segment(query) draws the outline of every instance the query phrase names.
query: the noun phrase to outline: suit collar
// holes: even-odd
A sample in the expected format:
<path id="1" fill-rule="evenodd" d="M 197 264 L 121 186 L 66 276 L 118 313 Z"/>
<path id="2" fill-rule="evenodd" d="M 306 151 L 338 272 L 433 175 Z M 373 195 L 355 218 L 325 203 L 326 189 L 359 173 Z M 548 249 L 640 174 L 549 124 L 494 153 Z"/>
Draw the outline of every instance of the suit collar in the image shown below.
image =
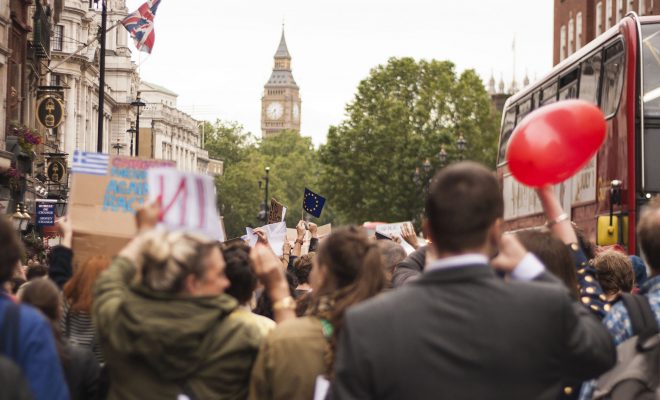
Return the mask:
<path id="1" fill-rule="evenodd" d="M 423 283 L 441 282 L 464 281 L 487 278 L 494 278 L 495 276 L 493 269 L 487 263 L 475 263 L 452 268 L 438 269 L 425 272 L 416 282 Z"/>
<path id="2" fill-rule="evenodd" d="M 450 268 L 456 268 L 468 265 L 483 264 L 488 264 L 488 258 L 482 254 L 474 253 L 470 253 L 461 255 L 443 258 L 437 260 L 433 262 L 426 266 L 425 271 L 431 271 Z"/>

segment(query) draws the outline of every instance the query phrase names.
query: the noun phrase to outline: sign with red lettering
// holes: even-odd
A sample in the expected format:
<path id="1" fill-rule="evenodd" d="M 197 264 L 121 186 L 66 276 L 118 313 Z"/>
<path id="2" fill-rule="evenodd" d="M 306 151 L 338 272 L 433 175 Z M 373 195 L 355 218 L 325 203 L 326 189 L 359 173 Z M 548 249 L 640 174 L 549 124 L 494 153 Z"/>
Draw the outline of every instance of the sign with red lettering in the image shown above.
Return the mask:
<path id="1" fill-rule="evenodd" d="M 147 181 L 149 189 L 149 197 L 151 201 L 160 200 L 162 207 L 162 225 L 168 229 L 193 231 L 207 235 L 213 239 L 223 241 L 225 240 L 216 206 L 215 186 L 212 177 L 205 175 L 183 172 L 167 168 L 154 168 L 147 171 Z"/>

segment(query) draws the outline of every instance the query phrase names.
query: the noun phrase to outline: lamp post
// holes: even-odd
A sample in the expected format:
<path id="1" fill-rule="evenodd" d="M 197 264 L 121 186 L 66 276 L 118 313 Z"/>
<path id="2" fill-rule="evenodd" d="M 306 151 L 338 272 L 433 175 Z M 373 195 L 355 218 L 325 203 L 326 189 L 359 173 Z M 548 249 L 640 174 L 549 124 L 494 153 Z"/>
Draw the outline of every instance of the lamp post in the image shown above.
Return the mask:
<path id="1" fill-rule="evenodd" d="M 119 137 L 117 140 L 117 143 L 112 146 L 113 149 L 116 149 L 117 153 L 118 156 L 120 152 L 120 151 L 124 146 L 124 144 L 121 144 L 119 141 Z"/>
<path id="2" fill-rule="evenodd" d="M 137 118 L 136 116 L 135 133 L 135 155 L 139 157 L 139 147 L 140 113 L 140 108 L 147 106 L 140 98 L 140 93 L 138 90 L 137 94 L 137 98 L 130 104 L 136 108 L 136 112 Z"/>
<path id="3" fill-rule="evenodd" d="M 268 208 L 269 202 L 268 204 L 269 181 L 269 175 L 270 167 L 265 167 L 266 175 L 261 178 L 265 181 L 264 192 L 264 201 L 261 206 L 258 214 L 257 215 L 257 220 L 262 221 L 265 225 L 268 221 Z M 259 180 L 259 188 L 262 189 L 262 180 Z"/>
<path id="4" fill-rule="evenodd" d="M 131 158 L 134 154 L 133 153 L 133 144 L 134 134 L 137 132 L 133 123 L 131 123 L 131 126 L 126 132 L 130 134 L 130 153 L 129 151 Z"/>
<path id="5" fill-rule="evenodd" d="M 462 133 L 460 133 L 456 143 L 458 152 L 459 152 L 459 159 L 463 161 L 465 149 L 466 151 L 467 142 Z"/>

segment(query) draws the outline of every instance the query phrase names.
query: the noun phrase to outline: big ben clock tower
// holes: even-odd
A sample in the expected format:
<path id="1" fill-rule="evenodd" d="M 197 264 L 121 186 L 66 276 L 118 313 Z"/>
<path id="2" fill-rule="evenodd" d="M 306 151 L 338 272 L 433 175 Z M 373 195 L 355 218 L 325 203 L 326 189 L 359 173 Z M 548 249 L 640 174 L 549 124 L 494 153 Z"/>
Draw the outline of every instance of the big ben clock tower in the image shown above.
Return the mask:
<path id="1" fill-rule="evenodd" d="M 274 66 L 270 77 L 264 88 L 264 93 L 262 99 L 261 126 L 262 132 L 262 137 L 266 138 L 275 134 L 283 130 L 292 130 L 300 133 L 301 101 L 299 94 L 299 89 L 293 77 L 291 67 L 291 57 L 287 47 L 283 29 L 280 43 L 274 57 Z"/>

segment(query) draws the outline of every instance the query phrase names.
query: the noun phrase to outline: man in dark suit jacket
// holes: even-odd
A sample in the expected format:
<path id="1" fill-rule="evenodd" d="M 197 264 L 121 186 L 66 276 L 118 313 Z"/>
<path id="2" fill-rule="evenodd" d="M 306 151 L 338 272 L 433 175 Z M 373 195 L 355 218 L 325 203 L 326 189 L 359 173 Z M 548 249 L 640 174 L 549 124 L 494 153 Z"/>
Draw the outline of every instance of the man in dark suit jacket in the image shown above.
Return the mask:
<path id="1" fill-rule="evenodd" d="M 427 198 L 425 232 L 432 242 L 428 249 L 426 269 L 420 278 L 401 288 L 358 305 L 348 311 L 339 341 L 332 395 L 334 399 L 479 399 L 552 399 L 556 399 L 561 389 L 560 382 L 566 378 L 585 380 L 599 375 L 615 365 L 616 355 L 612 340 L 605 328 L 581 305 L 572 301 L 565 287 L 510 235 L 501 236 L 502 199 L 496 178 L 489 170 L 477 164 L 464 162 L 445 168 L 435 176 Z M 497 267 L 510 275 L 508 282 L 496 276 L 491 265 Z M 489 264 L 489 258 L 499 251 L 499 255 Z"/>

